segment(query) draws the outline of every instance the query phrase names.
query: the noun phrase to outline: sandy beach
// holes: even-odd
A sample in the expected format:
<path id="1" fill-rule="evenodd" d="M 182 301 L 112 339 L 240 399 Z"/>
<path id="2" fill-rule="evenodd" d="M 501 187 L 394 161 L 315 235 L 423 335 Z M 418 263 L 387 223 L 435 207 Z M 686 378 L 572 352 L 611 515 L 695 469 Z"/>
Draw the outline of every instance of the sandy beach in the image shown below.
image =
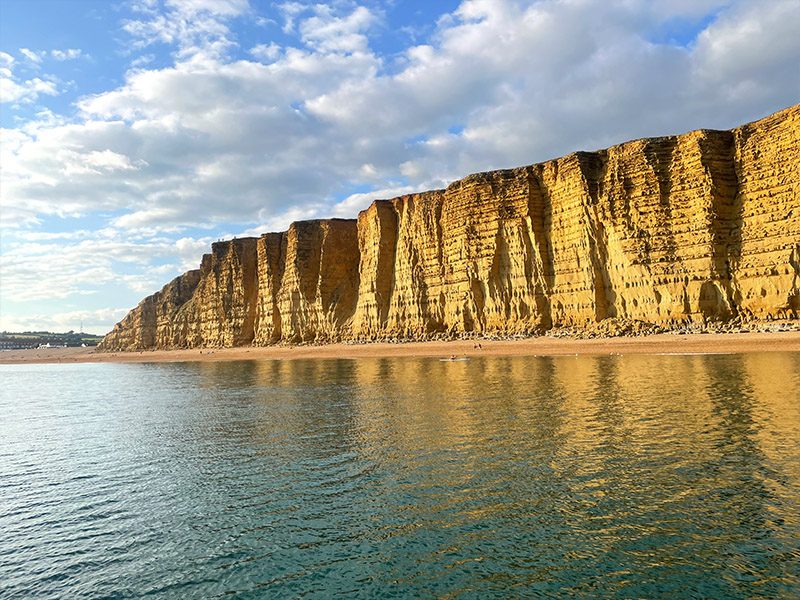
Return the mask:
<path id="1" fill-rule="evenodd" d="M 92 348 L 63 348 L 0 351 L 0 364 L 49 363 L 122 363 L 243 360 L 260 359 L 274 360 L 347 358 L 412 357 L 516 356 L 600 355 L 623 354 L 696 354 L 800 351 L 800 332 L 764 333 L 688 334 L 684 335 L 662 334 L 649 336 L 589 339 L 557 339 L 546 337 L 512 340 L 469 340 L 397 343 L 307 345 L 297 346 L 248 347 L 111 353 L 97 352 Z"/>

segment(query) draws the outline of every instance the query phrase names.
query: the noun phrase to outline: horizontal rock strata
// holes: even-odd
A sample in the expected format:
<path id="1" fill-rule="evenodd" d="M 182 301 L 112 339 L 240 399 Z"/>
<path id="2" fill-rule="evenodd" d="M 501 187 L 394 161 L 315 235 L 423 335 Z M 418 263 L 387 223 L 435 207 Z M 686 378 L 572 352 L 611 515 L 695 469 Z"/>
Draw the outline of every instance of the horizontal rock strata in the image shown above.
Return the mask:
<path id="1" fill-rule="evenodd" d="M 732 131 L 701 130 L 678 136 L 633 141 L 596 152 L 580 152 L 533 166 L 471 175 L 440 190 L 376 201 L 355 220 L 334 219 L 293 223 L 287 232 L 215 243 L 199 269 L 183 274 L 140 303 L 106 337 L 100 347 L 106 350 L 227 346 L 348 340 L 415 339 L 454 335 L 537 334 L 554 327 L 590 327 L 605 319 L 642 321 L 670 328 L 695 323 L 800 317 L 800 109 L 800 104 Z"/>

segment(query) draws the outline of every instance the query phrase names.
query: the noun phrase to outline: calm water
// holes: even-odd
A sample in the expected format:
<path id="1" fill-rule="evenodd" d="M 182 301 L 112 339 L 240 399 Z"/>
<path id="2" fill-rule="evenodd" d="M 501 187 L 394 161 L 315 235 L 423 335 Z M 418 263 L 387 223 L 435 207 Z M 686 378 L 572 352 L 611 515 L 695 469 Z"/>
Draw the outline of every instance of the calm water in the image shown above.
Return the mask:
<path id="1" fill-rule="evenodd" d="M 182 598 L 411 597 L 433 598 L 551 597 L 745 598 L 800 597 L 800 353 L 720 356 L 640 356 L 585 358 L 487 358 L 455 363 L 418 359 L 108 365 L 0 366 L 0 597 Z"/>

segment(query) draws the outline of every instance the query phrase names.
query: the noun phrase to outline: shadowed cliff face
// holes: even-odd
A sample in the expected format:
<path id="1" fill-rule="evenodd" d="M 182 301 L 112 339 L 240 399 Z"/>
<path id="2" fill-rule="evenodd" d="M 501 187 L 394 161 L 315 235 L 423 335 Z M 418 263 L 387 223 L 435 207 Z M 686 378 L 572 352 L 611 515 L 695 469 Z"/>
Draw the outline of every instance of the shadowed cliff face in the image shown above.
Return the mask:
<path id="1" fill-rule="evenodd" d="M 797 318 L 800 314 L 800 109 L 800 104 L 733 131 L 697 131 L 679 136 L 634 141 L 593 153 L 582 152 L 529 167 L 471 175 L 445 189 L 376 201 L 355 220 L 337 219 L 294 223 L 287 232 L 215 243 L 199 269 L 186 273 L 140 303 L 104 338 L 101 349 L 122 350 L 395 338 L 423 339 L 438 334 L 484 333 L 531 334 L 556 326 L 587 326 L 610 317 L 640 320 L 667 326 L 734 318 Z"/>

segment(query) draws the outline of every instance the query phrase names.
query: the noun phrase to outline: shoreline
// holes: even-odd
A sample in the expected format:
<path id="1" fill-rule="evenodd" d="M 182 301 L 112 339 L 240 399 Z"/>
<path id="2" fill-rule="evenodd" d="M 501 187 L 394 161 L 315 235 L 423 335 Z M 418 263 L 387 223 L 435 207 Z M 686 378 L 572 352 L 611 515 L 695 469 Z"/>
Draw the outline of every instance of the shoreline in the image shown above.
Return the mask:
<path id="1" fill-rule="evenodd" d="M 0 364 L 136 363 L 202 361 L 207 362 L 242 360 L 345 359 L 407 357 L 424 357 L 535 356 L 646 354 L 659 355 L 722 354 L 764 352 L 800 352 L 800 332 L 754 332 L 750 333 L 723 333 L 657 334 L 644 336 L 583 339 L 540 337 L 511 340 L 466 340 L 387 343 L 312 345 L 189 349 L 179 350 L 153 350 L 138 352 L 95 352 L 95 348 L 66 348 L 11 350 L 0 352 Z"/>

